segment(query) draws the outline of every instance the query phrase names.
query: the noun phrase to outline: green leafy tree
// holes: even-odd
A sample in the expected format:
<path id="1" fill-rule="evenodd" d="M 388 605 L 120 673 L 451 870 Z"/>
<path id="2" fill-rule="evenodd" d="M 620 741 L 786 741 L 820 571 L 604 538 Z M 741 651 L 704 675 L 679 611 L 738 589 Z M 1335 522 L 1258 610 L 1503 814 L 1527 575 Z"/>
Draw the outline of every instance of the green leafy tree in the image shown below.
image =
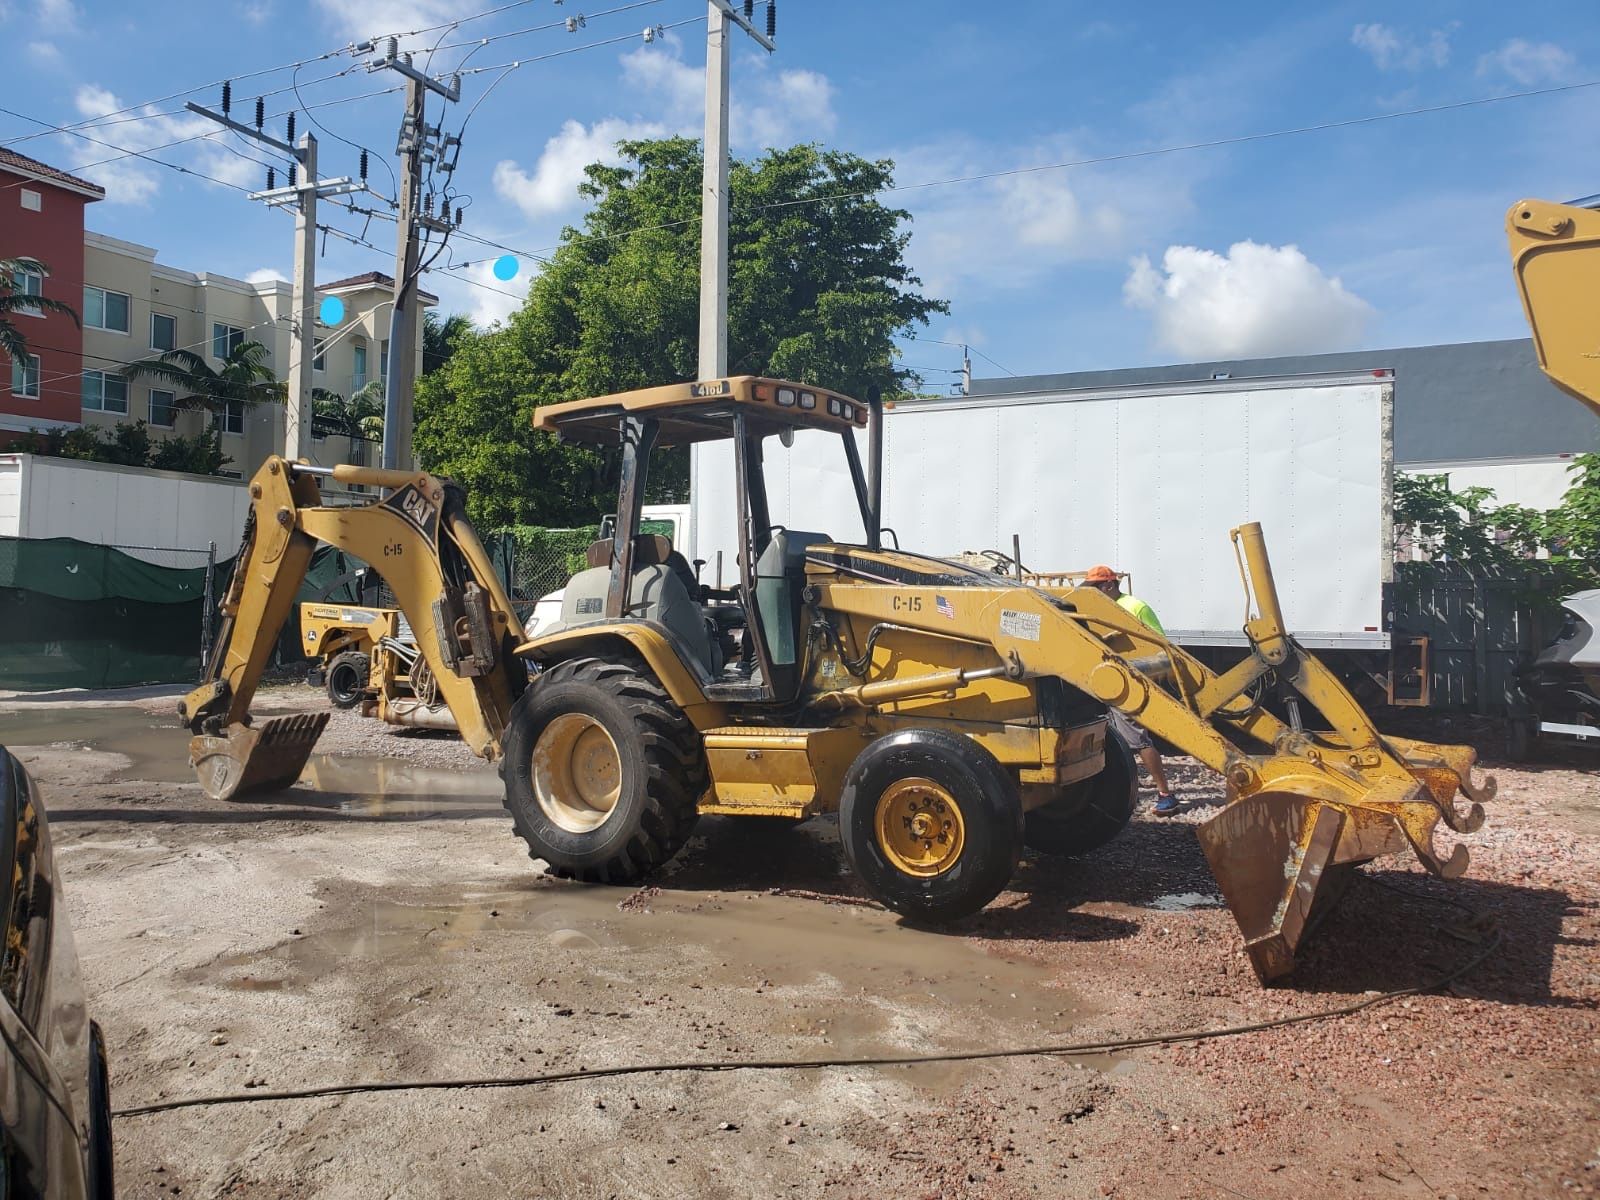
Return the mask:
<path id="1" fill-rule="evenodd" d="M 231 459 L 222 452 L 219 433 L 212 427 L 193 437 L 171 436 L 153 439 L 144 420 L 123 422 L 109 428 L 89 425 L 43 432 L 33 430 L 13 443 L 12 449 L 36 455 L 152 468 L 215 476 Z"/>
<path id="2" fill-rule="evenodd" d="M 1569 468 L 1573 481 L 1560 506 L 1549 514 L 1546 524 L 1546 536 L 1552 552 L 1576 563 L 1585 565 L 1596 585 L 1600 585 L 1600 452 L 1578 455 Z"/>
<path id="3" fill-rule="evenodd" d="M 620 166 L 591 165 L 580 190 L 593 203 L 581 230 L 570 227 L 520 310 L 500 329 L 457 337 L 452 359 L 418 384 L 416 448 L 428 468 L 466 484 L 473 518 L 487 524 L 585 525 L 614 505 L 616 466 L 612 457 L 556 443 L 531 428 L 533 414 L 540 405 L 696 377 L 698 323 L 701 151 L 694 139 L 622 142 Z M 893 163 L 803 144 L 732 164 L 730 197 L 729 372 L 785 376 L 863 396 L 875 386 L 887 397 L 903 394 L 916 376 L 895 363 L 893 338 L 948 306 L 919 294 L 920 281 L 904 263 L 909 215 L 873 198 L 892 183 Z M 681 501 L 687 494 L 687 456 L 682 450 L 657 452 L 648 499 Z"/>
<path id="4" fill-rule="evenodd" d="M 233 348 L 218 368 L 212 367 L 206 357 L 187 349 L 170 350 L 154 359 L 145 360 L 125 366 L 121 372 L 126 379 L 153 378 L 175 390 L 174 406 L 179 410 L 204 411 L 218 419 L 233 403 L 248 407 L 263 403 L 282 403 L 286 395 L 286 388 L 266 362 L 267 348 L 259 342 L 245 341 Z"/>
<path id="5" fill-rule="evenodd" d="M 12 316 L 26 312 L 53 312 L 68 315 L 77 325 L 81 322 L 75 310 L 63 301 L 36 295 L 29 295 L 17 290 L 17 276 L 23 273 L 48 274 L 46 266 L 38 260 L 28 257 L 0 258 L 0 347 L 12 361 L 19 360 L 27 351 L 26 340 L 19 327 L 10 320 Z"/>

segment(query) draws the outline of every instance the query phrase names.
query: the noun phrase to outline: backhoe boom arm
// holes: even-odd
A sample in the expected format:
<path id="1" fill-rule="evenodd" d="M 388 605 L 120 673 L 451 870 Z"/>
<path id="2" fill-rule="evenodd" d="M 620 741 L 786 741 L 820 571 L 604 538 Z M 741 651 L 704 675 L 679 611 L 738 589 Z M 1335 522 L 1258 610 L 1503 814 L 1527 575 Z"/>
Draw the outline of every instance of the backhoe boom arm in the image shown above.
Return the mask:
<path id="1" fill-rule="evenodd" d="M 224 597 L 218 644 L 205 681 L 180 703 L 180 714 L 194 735 L 190 755 L 208 795 L 226 799 L 242 791 L 293 783 L 327 720 L 327 715 L 284 718 L 255 727 L 249 721 L 250 704 L 319 542 L 346 550 L 376 568 L 392 591 L 467 743 L 482 757 L 497 759 L 511 705 L 524 683 L 523 666 L 510 649 L 526 639 L 509 599 L 464 512 L 459 490 L 427 474 L 353 467 L 311 468 L 272 456 L 251 480 L 251 513 L 232 581 Z M 353 507 L 323 507 L 316 475 L 331 476 L 339 481 L 393 489 L 387 497 Z"/>

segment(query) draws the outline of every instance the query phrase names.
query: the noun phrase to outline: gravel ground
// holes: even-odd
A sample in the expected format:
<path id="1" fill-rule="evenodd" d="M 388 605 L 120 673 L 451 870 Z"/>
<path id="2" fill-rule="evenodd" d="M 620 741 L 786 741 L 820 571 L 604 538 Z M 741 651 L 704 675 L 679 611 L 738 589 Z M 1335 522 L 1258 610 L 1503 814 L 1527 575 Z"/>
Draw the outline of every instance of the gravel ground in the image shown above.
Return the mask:
<path id="1" fill-rule="evenodd" d="M 1600 750 L 1557 749 L 1538 767 L 1487 763 L 1501 783 L 1465 880 L 1440 884 L 1413 863 L 1381 861 L 1363 872 L 1282 988 L 1258 987 L 1191 831 L 1220 801 L 1220 790 L 1192 764 L 1173 763 L 1187 811 L 1166 821 L 1145 813 L 1091 861 L 1026 859 L 1008 892 L 950 936 L 908 930 L 864 899 L 844 869 L 830 820 L 794 829 L 708 818 L 670 870 L 641 890 L 573 887 L 542 875 L 510 833 L 493 776 L 451 736 L 393 729 L 336 712 L 314 760 L 315 778 L 270 804 L 211 805 L 184 776 L 179 733 L 153 727 L 170 697 L 112 709 L 0 704 L 0 731 L 44 786 L 93 1008 L 109 1035 L 116 1102 L 356 1079 L 500 1074 L 705 1056 L 812 1056 L 1080 1042 L 1305 1014 L 1438 978 L 1498 942 L 1484 962 L 1444 990 L 1314 1024 L 1112 1055 L 1022 1058 L 908 1069 L 642 1076 L 518 1090 L 414 1092 L 198 1109 L 119 1121 L 119 1179 L 123 1196 L 710 1196 L 1549 1197 L 1600 1191 Z M 267 690 L 257 710 L 315 705 L 307 688 Z M 1488 737 L 1470 725 L 1445 736 Z"/>

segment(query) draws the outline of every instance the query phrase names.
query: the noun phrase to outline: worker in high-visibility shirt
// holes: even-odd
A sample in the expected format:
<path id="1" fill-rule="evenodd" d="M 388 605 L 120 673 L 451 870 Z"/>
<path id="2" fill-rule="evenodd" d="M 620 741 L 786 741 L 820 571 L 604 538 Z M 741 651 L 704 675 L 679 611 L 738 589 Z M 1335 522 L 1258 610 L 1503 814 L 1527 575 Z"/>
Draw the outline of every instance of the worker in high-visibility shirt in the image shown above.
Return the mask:
<path id="1" fill-rule="evenodd" d="M 1169 786 L 1160 755 L 1147 732 L 1141 727 L 1116 709 L 1111 709 L 1109 714 L 1111 723 L 1126 744 L 1135 752 L 1156 785 L 1158 795 L 1154 811 L 1159 815 L 1172 815 L 1178 811 L 1179 805 Z M 1154 631 L 1165 636 L 1165 632 L 1152 607 L 1136 597 L 1122 592 L 1118 574 L 1107 565 L 1095 565 L 1085 576 L 1085 584 L 1100 590 Z"/>

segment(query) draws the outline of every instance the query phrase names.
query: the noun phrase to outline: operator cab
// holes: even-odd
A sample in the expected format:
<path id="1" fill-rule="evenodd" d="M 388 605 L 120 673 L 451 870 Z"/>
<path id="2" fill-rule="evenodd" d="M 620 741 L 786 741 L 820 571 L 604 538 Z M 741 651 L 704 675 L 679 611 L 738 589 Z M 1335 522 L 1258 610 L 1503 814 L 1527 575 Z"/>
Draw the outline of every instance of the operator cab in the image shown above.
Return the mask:
<path id="1" fill-rule="evenodd" d="M 612 534 L 589 547 L 588 566 L 567 584 L 559 628 L 608 622 L 647 621 L 664 632 L 687 665 L 700 673 L 708 699 L 787 702 L 798 693 L 805 637 L 801 627 L 807 550 L 833 540 L 825 533 L 792 530 L 772 524 L 763 467 L 763 442 L 772 436 L 790 440 L 796 430 L 820 430 L 840 437 L 870 548 L 879 548 L 880 412 L 876 398 L 868 405 L 828 390 L 781 380 L 749 376 L 670 385 L 543 407 L 535 414 L 535 427 L 580 444 L 620 447 L 622 458 L 617 514 Z M 730 588 L 708 587 L 666 537 L 638 532 L 651 450 L 716 440 L 733 442 L 738 506 L 738 578 Z M 870 478 L 864 466 L 855 433 L 869 432 Z"/>

